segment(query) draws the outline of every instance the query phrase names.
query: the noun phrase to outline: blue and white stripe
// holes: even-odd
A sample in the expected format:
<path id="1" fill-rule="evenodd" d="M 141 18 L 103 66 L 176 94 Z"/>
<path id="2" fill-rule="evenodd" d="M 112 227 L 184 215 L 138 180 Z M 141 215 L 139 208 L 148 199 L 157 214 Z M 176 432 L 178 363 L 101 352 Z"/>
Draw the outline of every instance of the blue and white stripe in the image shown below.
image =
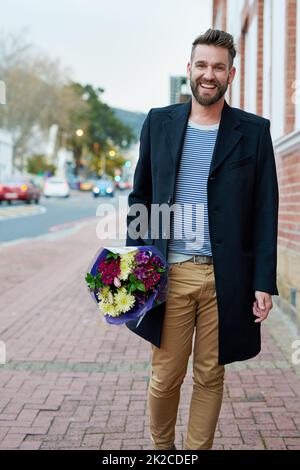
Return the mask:
<path id="1" fill-rule="evenodd" d="M 199 125 L 189 120 L 186 131 L 181 159 L 176 181 L 174 197 L 173 202 L 176 206 L 175 214 L 171 216 L 170 233 L 170 238 L 168 246 L 169 252 L 169 261 L 174 259 L 174 255 L 179 261 L 178 253 L 182 254 L 181 259 L 191 257 L 187 255 L 212 255 L 209 231 L 207 200 L 207 183 L 211 161 L 219 127 L 219 123 L 211 125 Z M 196 239 L 188 239 L 192 234 L 192 230 Z M 182 217 L 177 215 L 181 213 Z"/>

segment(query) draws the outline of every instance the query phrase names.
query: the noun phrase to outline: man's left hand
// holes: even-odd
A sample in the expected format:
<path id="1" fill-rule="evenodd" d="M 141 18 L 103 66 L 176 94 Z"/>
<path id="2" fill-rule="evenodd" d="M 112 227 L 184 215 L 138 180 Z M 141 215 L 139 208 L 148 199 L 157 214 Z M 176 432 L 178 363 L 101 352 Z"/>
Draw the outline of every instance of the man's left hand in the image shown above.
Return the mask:
<path id="1" fill-rule="evenodd" d="M 272 298 L 270 294 L 263 292 L 259 291 L 255 291 L 255 296 L 256 300 L 253 304 L 253 314 L 257 317 L 258 317 L 255 321 L 255 323 L 264 321 L 268 316 L 269 313 L 273 306 L 272 302 Z"/>

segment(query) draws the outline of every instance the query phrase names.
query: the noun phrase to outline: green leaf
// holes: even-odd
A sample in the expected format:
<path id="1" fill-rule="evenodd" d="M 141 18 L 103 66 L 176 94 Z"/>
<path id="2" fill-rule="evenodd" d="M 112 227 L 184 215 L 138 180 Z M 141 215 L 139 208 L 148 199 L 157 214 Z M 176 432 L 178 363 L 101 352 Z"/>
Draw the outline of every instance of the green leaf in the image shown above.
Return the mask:
<path id="1" fill-rule="evenodd" d="M 87 273 L 85 279 L 85 280 L 87 283 L 89 288 L 93 290 L 94 288 L 95 290 L 96 281 L 94 277 L 94 276 L 89 273 Z"/>
<path id="2" fill-rule="evenodd" d="M 156 271 L 160 273 L 166 272 L 165 271 L 165 269 L 163 268 L 157 268 Z"/>
<path id="3" fill-rule="evenodd" d="M 142 284 L 141 282 L 137 284 L 137 289 L 143 292 L 146 292 L 146 289 L 143 283 Z"/>
<path id="4" fill-rule="evenodd" d="M 106 257 L 106 259 L 112 258 L 117 259 L 119 255 L 115 253 L 111 252 L 109 252 Z"/>

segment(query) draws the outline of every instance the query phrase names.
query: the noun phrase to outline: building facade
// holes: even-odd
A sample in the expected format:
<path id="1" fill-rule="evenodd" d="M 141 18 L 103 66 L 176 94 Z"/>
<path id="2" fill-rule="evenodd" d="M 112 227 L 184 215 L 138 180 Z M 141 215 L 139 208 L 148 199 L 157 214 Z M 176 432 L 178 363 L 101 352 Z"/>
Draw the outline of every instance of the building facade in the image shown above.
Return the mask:
<path id="1" fill-rule="evenodd" d="M 0 129 L 0 182 L 4 177 L 9 176 L 12 174 L 13 167 L 12 166 L 13 151 L 12 140 L 11 135 L 6 131 L 2 129 Z"/>
<path id="2" fill-rule="evenodd" d="M 276 159 L 280 197 L 278 241 L 278 286 L 280 295 L 276 300 L 282 309 L 295 319 L 300 326 L 300 0 L 213 0 L 213 28 L 225 30 L 234 36 L 237 52 L 234 65 L 237 69 L 233 83 L 227 91 L 226 98 L 230 105 L 268 118 L 271 122 L 271 131 Z"/>
<path id="3" fill-rule="evenodd" d="M 170 79 L 170 104 L 182 103 L 190 99 L 191 94 L 187 77 L 183 76 L 171 76 Z"/>

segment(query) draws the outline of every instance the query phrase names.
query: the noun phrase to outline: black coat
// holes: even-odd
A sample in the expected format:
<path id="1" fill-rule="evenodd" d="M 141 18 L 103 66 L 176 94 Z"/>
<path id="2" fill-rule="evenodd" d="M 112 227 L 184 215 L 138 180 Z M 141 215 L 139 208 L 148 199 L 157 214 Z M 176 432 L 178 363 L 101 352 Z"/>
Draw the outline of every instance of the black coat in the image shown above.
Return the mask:
<path id="1" fill-rule="evenodd" d="M 278 187 L 274 155 L 270 132 L 270 120 L 232 107 L 224 100 L 219 129 L 213 155 L 207 184 L 209 228 L 214 266 L 219 319 L 219 364 L 248 359 L 258 354 L 261 347 L 261 322 L 256 323 L 252 308 L 255 299 L 254 292 L 258 290 L 274 295 L 278 295 L 276 283 L 278 206 Z M 160 228 L 158 240 L 145 237 L 135 240 L 129 236 L 128 225 L 135 218 L 130 211 L 131 206 L 136 203 L 145 205 L 150 209 L 151 203 L 172 205 L 176 177 L 179 165 L 185 132 L 191 108 L 191 99 L 189 102 L 151 109 L 144 123 L 141 133 L 139 158 L 134 175 L 133 189 L 129 196 L 129 210 L 127 217 L 127 246 L 154 244 L 167 258 L 168 242 Z M 165 307 L 164 303 L 147 312 L 138 328 L 135 321 L 128 322 L 127 327 L 140 336 L 159 347 L 161 336 Z"/>

